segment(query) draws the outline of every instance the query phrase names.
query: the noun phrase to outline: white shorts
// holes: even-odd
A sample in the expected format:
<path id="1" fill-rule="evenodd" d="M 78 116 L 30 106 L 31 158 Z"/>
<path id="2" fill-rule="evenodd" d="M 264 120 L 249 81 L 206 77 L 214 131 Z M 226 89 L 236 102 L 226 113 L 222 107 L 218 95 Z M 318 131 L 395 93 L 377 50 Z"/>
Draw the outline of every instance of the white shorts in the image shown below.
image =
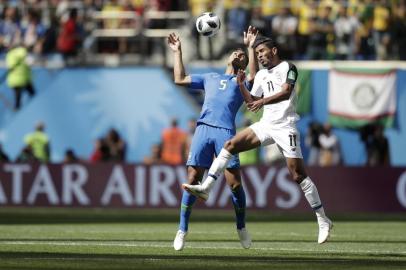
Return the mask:
<path id="1" fill-rule="evenodd" d="M 251 125 L 250 127 L 254 132 L 260 141 L 262 146 L 272 145 L 270 144 L 276 143 L 279 149 L 286 158 L 303 158 L 300 145 L 300 134 L 297 129 L 295 123 L 290 123 L 274 125 L 263 121 L 259 121 Z"/>

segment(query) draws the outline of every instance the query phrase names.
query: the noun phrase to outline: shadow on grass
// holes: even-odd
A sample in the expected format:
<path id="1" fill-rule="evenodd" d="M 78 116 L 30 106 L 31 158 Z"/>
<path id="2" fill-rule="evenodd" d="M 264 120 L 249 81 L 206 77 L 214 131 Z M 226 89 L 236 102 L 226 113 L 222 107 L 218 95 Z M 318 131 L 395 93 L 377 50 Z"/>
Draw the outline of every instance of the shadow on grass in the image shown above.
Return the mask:
<path id="1" fill-rule="evenodd" d="M 398 260 L 394 261 L 393 259 L 384 260 L 387 254 L 380 254 L 377 256 L 360 256 L 356 258 L 351 258 L 348 256 L 354 256 L 354 253 L 346 253 L 344 252 L 337 255 L 317 257 L 321 254 L 307 255 L 289 255 L 253 256 L 230 255 L 226 256 L 218 255 L 195 255 L 197 254 L 184 255 L 180 252 L 172 251 L 167 253 L 174 253 L 165 255 L 159 254 L 111 254 L 107 253 L 93 254 L 69 253 L 45 252 L 26 252 L 0 251 L 0 258 L 5 259 L 18 259 L 22 258 L 27 259 L 37 259 L 35 258 L 48 259 L 91 259 L 132 260 L 149 260 L 153 259 L 158 260 L 195 260 L 218 261 L 247 262 L 273 262 L 277 261 L 286 262 L 338 262 L 369 263 L 390 263 L 399 266 L 406 266 L 406 261 Z"/>
<path id="2" fill-rule="evenodd" d="M 72 224 L 89 223 L 118 223 L 129 222 L 133 223 L 142 222 L 178 222 L 179 216 L 179 209 L 113 209 L 91 208 L 40 208 L 10 207 L 8 208 L 0 208 L 0 224 L 55 224 L 68 223 Z M 314 221 L 314 216 L 309 209 L 309 213 L 293 213 L 288 211 L 282 212 L 272 212 L 267 210 L 261 211 L 253 211 L 247 210 L 247 222 L 253 222 L 276 221 Z M 332 219 L 336 221 L 375 221 L 379 222 L 394 221 L 406 221 L 406 215 L 401 213 L 397 214 L 367 213 L 353 213 L 355 214 L 337 215 L 331 215 Z M 227 222 L 234 221 L 234 214 L 233 210 L 199 209 L 195 209 L 191 218 L 192 222 Z"/>

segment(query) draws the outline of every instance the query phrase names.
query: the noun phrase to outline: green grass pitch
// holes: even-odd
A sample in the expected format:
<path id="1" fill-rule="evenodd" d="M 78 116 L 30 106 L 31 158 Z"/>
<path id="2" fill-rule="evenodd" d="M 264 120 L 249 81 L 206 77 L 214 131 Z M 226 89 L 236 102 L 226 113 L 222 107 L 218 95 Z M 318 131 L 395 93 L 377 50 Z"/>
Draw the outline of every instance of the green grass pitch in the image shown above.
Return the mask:
<path id="1" fill-rule="evenodd" d="M 310 213 L 304 219 L 300 216 L 264 216 L 260 213 L 249 214 L 247 226 L 253 239 L 253 247 L 248 250 L 242 249 L 235 231 L 232 212 L 194 210 L 185 249 L 180 252 L 173 251 L 172 244 L 177 228 L 177 210 L 149 210 L 116 210 L 22 209 L 0 209 L 0 269 L 234 269 L 363 269 L 406 269 L 406 219 L 404 215 L 386 216 L 375 216 L 335 217 L 335 224 L 330 241 L 323 245 L 317 245 L 317 225 Z"/>

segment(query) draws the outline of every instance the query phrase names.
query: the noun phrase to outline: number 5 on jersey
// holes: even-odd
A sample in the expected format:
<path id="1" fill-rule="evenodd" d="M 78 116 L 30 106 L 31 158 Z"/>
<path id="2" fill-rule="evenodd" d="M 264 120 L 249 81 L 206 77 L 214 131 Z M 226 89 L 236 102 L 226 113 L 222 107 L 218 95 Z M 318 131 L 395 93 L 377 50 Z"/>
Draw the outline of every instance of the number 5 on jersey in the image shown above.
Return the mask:
<path id="1" fill-rule="evenodd" d="M 225 88 L 226 90 L 227 80 L 220 80 L 220 85 L 219 90 L 225 90 Z"/>

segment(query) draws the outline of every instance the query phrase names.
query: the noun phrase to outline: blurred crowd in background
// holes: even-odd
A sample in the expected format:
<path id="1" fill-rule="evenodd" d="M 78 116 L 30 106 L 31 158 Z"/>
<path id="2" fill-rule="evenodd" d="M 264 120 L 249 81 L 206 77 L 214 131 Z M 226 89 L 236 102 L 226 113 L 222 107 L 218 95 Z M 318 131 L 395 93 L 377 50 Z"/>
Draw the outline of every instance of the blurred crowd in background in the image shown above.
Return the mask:
<path id="1" fill-rule="evenodd" d="M 34 93 L 29 66 L 22 66 L 25 76 L 20 71 L 15 81 L 12 77 L 15 64 L 24 61 L 28 54 L 38 63 L 49 60 L 53 55 L 59 55 L 68 64 L 78 65 L 89 64 L 85 61 L 87 53 L 103 55 L 165 55 L 166 37 L 171 31 L 183 31 L 189 34 L 188 45 L 193 59 L 221 59 L 231 49 L 241 46 L 242 33 L 250 24 L 259 29 L 263 35 L 272 36 L 278 43 L 283 58 L 298 60 L 406 60 L 406 0 L 351 0 L 343 1 L 321 0 L 292 0 L 288 1 L 272 0 L 225 0 L 221 1 L 205 0 L 86 0 L 82 1 L 48 0 L 0 0 L 0 60 L 7 60 L 9 87 L 15 90 L 16 97 L 15 110 L 19 109 L 22 90 L 26 90 L 32 97 Z M 144 164 L 166 163 L 176 165 L 186 162 L 196 120 L 191 118 L 188 130 L 181 130 L 174 118 L 168 128 L 163 131 L 161 141 L 153 145 L 150 156 L 144 158 Z M 329 124 L 310 123 L 304 144 L 309 150 L 308 165 L 332 166 L 341 164 L 340 144 Z M 64 162 L 88 161 L 92 162 L 109 161 L 126 161 L 126 144 L 117 130 L 112 129 L 104 136 L 96 140 L 93 153 L 88 157 L 77 157 L 72 149 L 66 149 Z M 367 165 L 390 165 L 388 140 L 384 137 L 382 126 L 368 125 L 360 131 L 360 139 L 364 142 L 367 155 Z M 24 147 L 15 161 L 19 162 L 38 161 L 48 163 L 51 149 L 44 123 L 38 123 L 34 132 L 24 138 Z M 195 19 L 205 11 L 212 11 L 219 15 L 222 21 L 222 29 L 218 35 L 210 39 L 199 35 L 195 28 Z M 276 146 L 271 146 L 261 151 L 257 149 L 240 155 L 242 165 L 275 163 L 284 160 Z M 0 145 L 0 162 L 10 160 Z M 206 48 L 201 48 L 202 40 L 208 47 L 209 54 L 201 52 Z M 244 127 L 251 123 L 246 119 Z"/>
<path id="2" fill-rule="evenodd" d="M 222 32 L 216 37 L 212 38 L 211 43 L 222 43 L 220 48 L 213 50 L 214 45 L 210 43 L 208 60 L 222 58 L 228 51 L 230 46 L 240 46 L 242 33 L 250 25 L 255 26 L 265 35 L 274 37 L 280 47 L 281 54 L 288 59 L 310 60 L 333 59 L 343 60 L 347 59 L 368 60 L 406 59 L 406 33 L 405 0 L 350 0 L 344 1 L 322 0 L 292 0 L 288 1 L 274 0 L 225 0 L 221 1 L 205 0 L 87 0 L 80 1 L 49 0 L 2 0 L 0 4 L 0 53 L 6 53 L 12 46 L 23 45 L 34 55 L 39 58 L 55 53 L 63 55 L 65 59 L 88 53 L 131 54 L 162 54 L 161 49 L 165 50 L 165 38 L 170 31 L 186 29 L 193 42 L 191 48 L 195 59 L 203 58 L 200 46 L 201 37 L 195 31 L 195 18 L 205 11 L 217 12 L 222 21 Z"/>
<path id="3" fill-rule="evenodd" d="M 187 160 L 193 135 L 196 127 L 196 119 L 189 119 L 187 131 L 179 127 L 177 119 L 172 119 L 168 127 L 162 131 L 161 140 L 151 146 L 150 155 L 145 157 L 142 163 L 148 165 L 157 164 L 184 165 Z M 334 133 L 330 124 L 322 124 L 315 122 L 310 122 L 303 147 L 309 152 L 307 159 L 307 165 L 325 167 L 342 165 L 341 152 L 339 139 Z M 96 139 L 92 153 L 89 157 L 78 157 L 72 149 L 66 149 L 63 163 L 87 162 L 91 163 L 108 162 L 126 162 L 126 143 L 116 129 L 111 128 L 106 135 Z M 367 158 L 365 166 L 390 166 L 389 143 L 383 132 L 384 128 L 377 124 L 369 124 L 359 130 L 360 139 L 363 143 Z M 37 123 L 33 132 L 29 133 L 23 138 L 24 144 L 20 153 L 14 161 L 19 162 L 50 162 L 51 150 L 51 140 L 46 133 L 44 122 Z M 284 164 L 285 159 L 275 144 L 262 148 L 258 148 L 239 154 L 240 162 L 242 166 L 265 164 L 266 165 Z M 0 144 L 0 162 L 12 162 L 7 155 Z M 252 122 L 246 118 L 239 130 L 248 127 Z"/>

